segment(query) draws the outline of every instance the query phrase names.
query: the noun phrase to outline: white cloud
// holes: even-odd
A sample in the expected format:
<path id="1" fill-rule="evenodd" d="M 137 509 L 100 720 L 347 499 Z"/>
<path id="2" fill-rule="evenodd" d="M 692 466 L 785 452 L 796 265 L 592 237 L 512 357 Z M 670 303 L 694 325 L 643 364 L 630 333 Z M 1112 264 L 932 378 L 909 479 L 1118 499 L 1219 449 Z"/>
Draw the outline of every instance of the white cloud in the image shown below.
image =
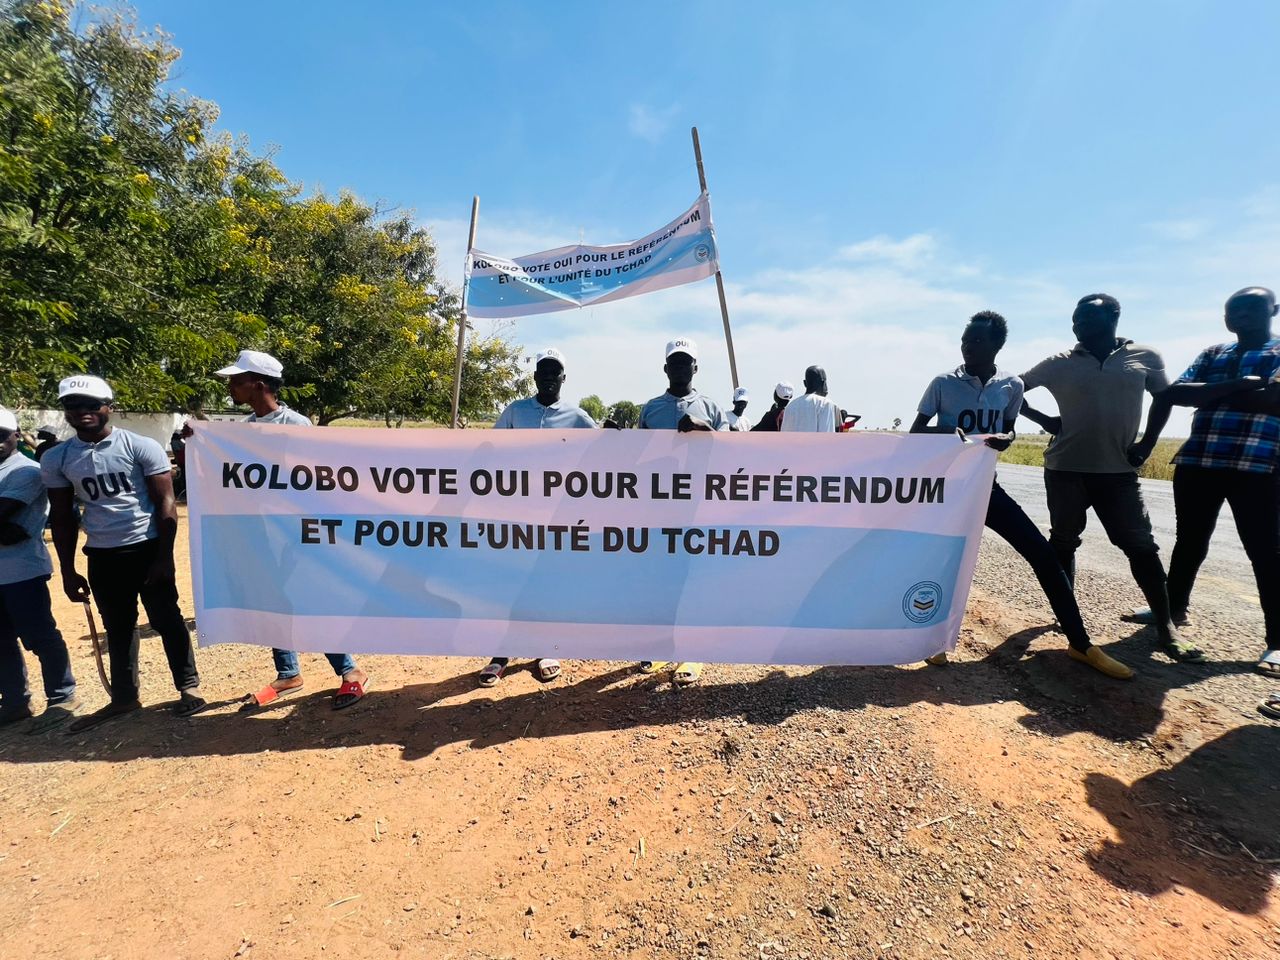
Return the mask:
<path id="1" fill-rule="evenodd" d="M 899 241 L 883 234 L 839 248 L 837 259 L 853 262 L 883 262 L 902 267 L 916 267 L 932 259 L 938 245 L 936 240 L 931 234 L 914 234 Z"/>
<path id="2" fill-rule="evenodd" d="M 873 428 L 912 419 L 918 399 L 932 376 L 959 364 L 958 343 L 965 318 L 979 309 L 996 308 L 1009 319 L 1011 334 L 1000 365 L 1017 372 L 1071 344 L 1070 311 L 1079 295 L 1102 288 L 1124 303 L 1121 333 L 1161 349 L 1174 376 L 1206 345 L 1228 338 L 1221 324 L 1221 306 L 1227 295 L 1244 284 L 1271 281 L 1280 258 L 1280 222 L 1252 214 L 1261 204 L 1257 197 L 1241 203 L 1230 229 L 1206 224 L 1195 244 L 1169 240 L 1102 261 L 1051 264 L 1038 274 L 1004 275 L 995 269 L 975 266 L 932 233 L 848 239 L 829 260 L 801 268 L 775 268 L 725 278 L 740 380 L 754 396 L 748 413 L 758 417 L 767 406 L 773 384 L 784 378 L 798 384 L 807 365 L 819 363 L 828 370 L 832 398 Z M 727 405 L 732 385 L 714 281 L 710 280 L 604 306 L 517 320 L 506 332 L 533 352 L 543 345 L 557 345 L 569 358 L 566 397 L 597 394 L 607 402 L 628 399 L 641 402 L 663 391 L 662 346 L 673 335 L 690 335 L 701 344 L 698 389 Z M 503 220 L 481 222 L 481 248 L 514 256 L 576 241 L 578 229 L 551 221 Z M 467 221 L 454 219 L 431 222 L 446 275 L 461 278 Z M 1168 435 L 1185 435 L 1190 419 L 1182 412 L 1169 424 Z M 1052 399 L 1038 390 L 1035 405 L 1053 410 Z"/>
<path id="3" fill-rule="evenodd" d="M 680 110 L 679 104 L 674 104 L 661 108 L 652 107 L 646 104 L 634 103 L 629 106 L 628 130 L 632 135 L 649 143 L 656 143 L 664 137 Z"/>

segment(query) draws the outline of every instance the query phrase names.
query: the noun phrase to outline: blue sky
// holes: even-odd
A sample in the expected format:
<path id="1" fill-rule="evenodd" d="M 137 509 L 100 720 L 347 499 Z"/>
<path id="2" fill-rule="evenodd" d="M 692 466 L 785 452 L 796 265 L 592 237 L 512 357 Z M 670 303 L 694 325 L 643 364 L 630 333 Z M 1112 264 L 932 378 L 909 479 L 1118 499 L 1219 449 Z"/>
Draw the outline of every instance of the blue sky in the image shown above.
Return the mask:
<path id="1" fill-rule="evenodd" d="M 1122 333 L 1161 349 L 1175 374 L 1206 344 L 1224 339 L 1220 304 L 1231 291 L 1251 283 L 1280 286 L 1280 49 L 1280 4 L 1212 2 L 915 3 L 379 4 L 151 0 L 137 4 L 142 25 L 161 25 L 183 51 L 175 83 L 220 105 L 222 128 L 247 135 L 258 150 L 273 145 L 285 174 L 311 188 L 351 189 L 367 200 L 410 209 L 437 235 L 443 271 L 460 283 L 471 195 L 481 195 L 478 248 L 512 257 L 580 240 L 609 244 L 645 235 L 685 208 L 698 193 L 688 127 L 700 127 L 741 376 L 760 415 L 778 379 L 799 381 L 807 363 L 827 365 L 833 398 L 874 427 L 910 417 L 929 377 L 958 363 L 957 341 L 966 315 L 987 307 L 1005 313 L 1012 331 L 1001 363 L 1016 371 L 1070 343 L 1069 314 L 1076 297 L 1103 289 L 1122 300 Z M 519 320 L 498 331 L 530 348 L 558 344 L 569 357 L 567 395 L 642 400 L 663 390 L 661 346 L 671 335 L 690 334 L 703 344 L 699 388 L 727 403 L 730 385 L 713 282 L 580 311 Z"/>

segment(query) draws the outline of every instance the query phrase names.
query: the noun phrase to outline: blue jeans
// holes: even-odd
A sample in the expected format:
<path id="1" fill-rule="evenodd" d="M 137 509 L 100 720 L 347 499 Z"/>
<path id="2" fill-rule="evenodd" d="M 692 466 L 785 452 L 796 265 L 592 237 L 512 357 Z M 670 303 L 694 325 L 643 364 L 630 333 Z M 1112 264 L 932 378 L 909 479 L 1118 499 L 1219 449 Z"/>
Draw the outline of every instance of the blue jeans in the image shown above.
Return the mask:
<path id="1" fill-rule="evenodd" d="M 294 678 L 300 675 L 300 670 L 297 653 L 291 651 L 272 648 L 272 653 L 279 680 L 285 680 Z M 340 677 L 356 669 L 356 664 L 353 658 L 347 654 L 324 654 L 336 673 Z"/>
<path id="2" fill-rule="evenodd" d="M 27 708 L 30 698 L 26 666 L 18 641 L 40 661 L 46 702 L 50 706 L 74 699 L 76 688 L 65 643 L 53 617 L 47 577 L 39 577 L 19 582 L 0 585 L 0 712 L 21 711 Z"/>

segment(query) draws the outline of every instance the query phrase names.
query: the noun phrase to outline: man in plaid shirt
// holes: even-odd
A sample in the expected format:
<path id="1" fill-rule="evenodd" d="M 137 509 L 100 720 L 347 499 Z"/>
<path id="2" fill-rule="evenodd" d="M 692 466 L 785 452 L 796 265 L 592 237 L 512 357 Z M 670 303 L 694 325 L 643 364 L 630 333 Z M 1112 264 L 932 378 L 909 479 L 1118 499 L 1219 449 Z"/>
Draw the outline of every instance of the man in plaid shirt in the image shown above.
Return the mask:
<path id="1" fill-rule="evenodd" d="M 1280 339 L 1272 335 L 1272 322 L 1277 313 L 1276 294 L 1265 287 L 1249 287 L 1234 293 L 1225 304 L 1225 324 L 1238 340 L 1204 349 L 1183 375 L 1156 399 L 1152 420 L 1157 429 L 1147 431 L 1142 443 L 1152 445 L 1173 404 L 1196 407 L 1190 437 L 1174 457 L 1175 471 L 1173 483 L 1178 533 L 1168 573 L 1168 593 L 1174 622 L 1186 623 L 1190 594 L 1199 568 L 1204 560 L 1223 501 L 1230 505 L 1240 539 L 1254 569 L 1265 620 L 1266 650 L 1256 665 L 1260 673 L 1280 677 L 1280 393 Z"/>

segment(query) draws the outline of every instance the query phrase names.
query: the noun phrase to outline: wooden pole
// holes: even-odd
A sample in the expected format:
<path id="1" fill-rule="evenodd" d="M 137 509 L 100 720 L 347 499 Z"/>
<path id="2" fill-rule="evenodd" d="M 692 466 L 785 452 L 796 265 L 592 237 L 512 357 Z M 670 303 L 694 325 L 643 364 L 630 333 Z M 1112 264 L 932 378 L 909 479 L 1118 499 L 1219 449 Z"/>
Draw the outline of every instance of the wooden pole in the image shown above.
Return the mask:
<path id="1" fill-rule="evenodd" d="M 464 281 L 462 297 L 462 306 L 459 327 L 452 400 L 451 429 L 459 428 L 459 418 L 460 396 L 467 324 L 467 299 L 468 287 Z M 474 245 L 477 226 L 479 202 L 478 196 L 473 196 L 473 204 L 471 214 L 467 248 L 468 267 Z"/>
<path id="2" fill-rule="evenodd" d="M 722 275 L 718 267 L 715 276 L 718 296 L 729 359 L 732 383 L 735 390 L 739 387 L 739 380 Z M 707 192 L 707 184 L 697 127 L 691 127 L 694 152 L 701 193 Z"/>

